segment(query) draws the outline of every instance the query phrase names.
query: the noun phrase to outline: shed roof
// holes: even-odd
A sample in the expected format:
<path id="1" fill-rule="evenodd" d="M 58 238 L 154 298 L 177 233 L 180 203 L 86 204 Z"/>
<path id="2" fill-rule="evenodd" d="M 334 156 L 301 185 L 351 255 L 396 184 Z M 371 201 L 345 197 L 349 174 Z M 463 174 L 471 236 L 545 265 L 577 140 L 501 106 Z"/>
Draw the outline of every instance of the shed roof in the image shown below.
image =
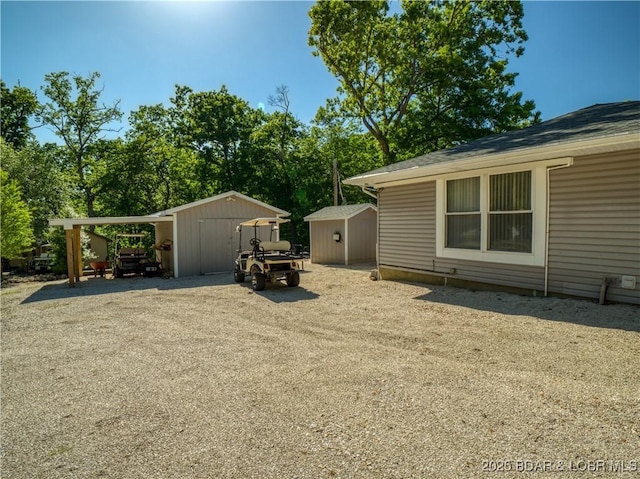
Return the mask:
<path id="1" fill-rule="evenodd" d="M 227 192 L 210 197 L 197 201 L 169 209 L 151 214 L 148 216 L 157 217 L 171 215 L 178 212 L 206 204 L 224 199 L 232 199 L 236 197 L 258 205 L 274 212 L 278 216 L 288 216 L 291 214 L 279 208 L 278 208 L 235 191 L 232 190 Z"/>
<path id="2" fill-rule="evenodd" d="M 540 159 L 532 151 L 543 151 L 549 159 L 549 152 L 569 155 L 588 148 L 603 147 L 606 139 L 613 139 L 609 143 L 611 148 L 615 148 L 615 144 L 627 143 L 632 147 L 640 146 L 640 101 L 623 102 L 593 105 L 526 128 L 485 137 L 447 149 L 430 153 L 374 170 L 346 179 L 345 184 L 364 185 L 373 185 L 399 179 L 408 175 L 412 177 L 481 168 L 483 164 L 473 164 L 473 169 L 464 164 L 480 158 L 484 161 L 501 159 L 503 165 L 516 158 L 529 161 Z"/>
<path id="3" fill-rule="evenodd" d="M 373 205 L 369 203 L 364 204 L 347 205 L 337 206 L 330 206 L 324 208 L 304 217 L 304 221 L 336 220 L 345 219 L 349 219 L 370 208 L 371 209 L 377 212 L 377 208 Z"/>

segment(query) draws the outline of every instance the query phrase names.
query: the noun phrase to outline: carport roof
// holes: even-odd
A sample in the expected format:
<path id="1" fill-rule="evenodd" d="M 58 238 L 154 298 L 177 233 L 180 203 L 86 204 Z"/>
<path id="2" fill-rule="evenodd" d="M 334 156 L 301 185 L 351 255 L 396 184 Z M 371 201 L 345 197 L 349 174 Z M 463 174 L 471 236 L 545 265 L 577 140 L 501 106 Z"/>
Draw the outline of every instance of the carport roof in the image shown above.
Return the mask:
<path id="1" fill-rule="evenodd" d="M 73 229 L 74 226 L 101 225 L 116 224 L 145 224 L 163 222 L 169 222 L 173 221 L 173 217 L 169 216 L 160 217 L 148 216 L 129 216 L 127 217 L 100 217 L 78 218 L 62 218 L 50 219 L 49 222 L 50 226 L 62 226 L 66 229 Z"/>
<path id="2" fill-rule="evenodd" d="M 304 221 L 336 220 L 349 219 L 370 208 L 377 212 L 377 208 L 373 205 L 369 203 L 364 204 L 346 205 L 325 207 L 311 214 L 304 217 Z"/>

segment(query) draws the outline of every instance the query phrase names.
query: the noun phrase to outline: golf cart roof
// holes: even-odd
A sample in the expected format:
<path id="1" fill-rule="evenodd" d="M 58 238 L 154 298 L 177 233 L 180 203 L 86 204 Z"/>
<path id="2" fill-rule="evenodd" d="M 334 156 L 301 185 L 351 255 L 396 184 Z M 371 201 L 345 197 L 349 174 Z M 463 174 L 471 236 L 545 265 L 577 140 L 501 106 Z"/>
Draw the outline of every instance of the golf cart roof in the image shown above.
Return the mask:
<path id="1" fill-rule="evenodd" d="M 240 226 L 251 226 L 251 227 L 279 225 L 279 224 L 286 223 L 290 221 L 289 219 L 280 218 L 276 217 L 264 217 L 262 218 L 256 218 L 240 223 Z"/>

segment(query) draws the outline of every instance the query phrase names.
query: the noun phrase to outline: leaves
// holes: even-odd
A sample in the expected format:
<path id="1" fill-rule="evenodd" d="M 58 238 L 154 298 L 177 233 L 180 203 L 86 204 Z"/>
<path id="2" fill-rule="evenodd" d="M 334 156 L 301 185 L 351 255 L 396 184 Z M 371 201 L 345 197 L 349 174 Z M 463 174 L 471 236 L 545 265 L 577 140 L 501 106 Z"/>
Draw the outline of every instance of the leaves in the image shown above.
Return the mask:
<path id="1" fill-rule="evenodd" d="M 364 2 L 320 1 L 309 10 L 312 24 L 309 34 L 309 44 L 340 82 L 339 96 L 329 101 L 326 110 L 334 116 L 350 119 L 358 118 L 369 133 L 377 140 L 385 164 L 495 132 L 516 128 L 536 119 L 533 102 L 520 103 L 521 95 L 509 93 L 514 84 L 515 74 L 507 72 L 508 55 L 522 55 L 526 34 L 522 28 L 522 5 L 518 2 L 505 1 L 471 2 L 437 2 L 403 1 L 401 13 L 389 14 L 389 5 L 386 1 Z"/>
<path id="2" fill-rule="evenodd" d="M 9 179 L 8 173 L 0 169 L 0 182 L 2 187 L 0 189 L 0 248 L 3 257 L 11 259 L 19 257 L 21 253 L 30 250 L 34 238 L 31 226 L 32 217 L 28 207 L 21 197 L 21 192 L 20 187 L 17 181 Z"/>

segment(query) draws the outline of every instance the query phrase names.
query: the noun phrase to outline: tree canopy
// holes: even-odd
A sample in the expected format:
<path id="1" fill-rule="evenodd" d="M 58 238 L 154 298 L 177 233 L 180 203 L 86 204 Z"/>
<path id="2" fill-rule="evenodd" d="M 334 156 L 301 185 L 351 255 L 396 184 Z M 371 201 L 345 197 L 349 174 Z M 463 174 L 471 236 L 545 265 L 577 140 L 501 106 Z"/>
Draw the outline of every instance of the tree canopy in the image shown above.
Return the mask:
<path id="1" fill-rule="evenodd" d="M 386 165 L 400 158 L 448 146 L 492 133 L 521 127 L 536 119 L 533 101 L 521 102 L 521 94 L 511 92 L 517 74 L 507 72 L 508 55 L 521 55 L 524 50 L 522 46 L 527 37 L 522 25 L 523 10 L 520 2 L 505 1 L 451 2 L 401 1 L 401 12 L 390 14 L 388 1 L 349 2 L 333 0 L 317 2 L 309 11 L 312 24 L 309 34 L 309 44 L 339 81 L 338 97 L 329 100 L 323 114 L 330 113 L 337 117 L 358 119 L 377 141 Z"/>
<path id="2" fill-rule="evenodd" d="M 33 137 L 29 123 L 30 118 L 36 113 L 38 106 L 36 95 L 30 90 L 24 87 L 16 86 L 11 90 L 7 87 L 4 81 L 0 80 L 0 130 L 2 138 L 9 144 L 16 148 L 20 148 L 26 145 L 28 139 Z"/>
<path id="3" fill-rule="evenodd" d="M 101 75 L 97 72 L 92 73 L 87 77 L 76 75 L 71 78 L 67 71 L 45 74 L 45 84 L 41 89 L 50 101 L 40 106 L 36 116 L 46 125 L 52 128 L 56 135 L 62 139 L 67 149 L 69 166 L 76 176 L 76 183 L 85 200 L 87 215 L 94 216 L 94 207 L 95 193 L 90 176 L 91 172 L 95 167 L 95 158 L 88 154 L 89 149 L 100 139 L 102 134 L 109 129 L 111 123 L 120 119 L 122 114 L 117 106 L 119 102 L 109 105 L 100 102 L 101 91 L 96 84 Z"/>

